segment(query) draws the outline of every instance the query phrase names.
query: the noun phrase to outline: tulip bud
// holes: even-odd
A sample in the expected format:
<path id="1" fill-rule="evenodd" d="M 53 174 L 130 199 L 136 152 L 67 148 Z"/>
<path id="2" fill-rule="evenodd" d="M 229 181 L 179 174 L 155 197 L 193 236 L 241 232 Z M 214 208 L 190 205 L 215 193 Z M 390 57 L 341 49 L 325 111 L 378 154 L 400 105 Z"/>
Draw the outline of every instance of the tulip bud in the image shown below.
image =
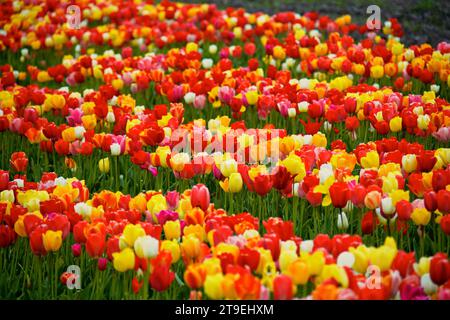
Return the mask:
<path id="1" fill-rule="evenodd" d="M 99 161 L 99 169 L 101 173 L 108 173 L 110 169 L 110 167 L 109 158 L 104 158 Z"/>
<path id="2" fill-rule="evenodd" d="M 115 117 L 114 113 L 110 111 L 110 113 L 109 111 L 106 117 L 106 121 L 109 123 L 114 123 L 115 121 Z"/>
<path id="3" fill-rule="evenodd" d="M 345 213 L 346 212 L 342 212 L 338 215 L 337 220 L 337 226 L 339 230 L 344 230 L 348 229 L 349 223 L 348 224 L 348 219 Z"/>
<path id="4" fill-rule="evenodd" d="M 102 257 L 98 259 L 98 268 L 101 272 L 102 271 L 106 270 L 108 262 L 108 259 Z"/>
<path id="5" fill-rule="evenodd" d="M 396 209 L 392 202 L 392 198 L 388 197 L 386 197 L 381 200 L 381 208 L 384 214 L 387 215 L 392 215 L 395 211 Z"/>
<path id="6" fill-rule="evenodd" d="M 75 257 L 79 257 L 81 255 L 81 251 L 82 249 L 81 244 L 77 243 L 76 243 L 71 246 L 72 252 L 74 256 Z"/>

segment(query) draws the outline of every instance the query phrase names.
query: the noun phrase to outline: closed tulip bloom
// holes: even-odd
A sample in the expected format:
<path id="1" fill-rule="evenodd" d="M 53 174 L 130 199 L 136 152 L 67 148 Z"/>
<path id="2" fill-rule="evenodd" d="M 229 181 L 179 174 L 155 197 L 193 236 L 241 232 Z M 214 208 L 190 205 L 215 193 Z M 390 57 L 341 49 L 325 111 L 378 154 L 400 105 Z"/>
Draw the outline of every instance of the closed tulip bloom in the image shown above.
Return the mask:
<path id="1" fill-rule="evenodd" d="M 98 166 L 99 164 L 99 169 L 101 173 L 108 173 L 110 169 L 110 165 L 109 158 L 105 158 L 100 160 Z"/>
<path id="2" fill-rule="evenodd" d="M 223 288 L 222 284 L 224 280 L 224 277 L 222 273 L 216 273 L 218 274 L 211 275 L 207 275 L 204 284 L 204 288 L 206 295 L 210 298 L 214 300 L 222 299 L 224 295 Z"/>
<path id="3" fill-rule="evenodd" d="M 371 150 L 373 151 L 369 151 L 365 156 L 361 158 L 361 166 L 366 169 L 373 168 L 378 168 L 380 164 L 380 162 L 379 155 L 377 151 Z"/>
<path id="4" fill-rule="evenodd" d="M 76 243 L 71 246 L 72 253 L 75 257 L 79 257 L 80 256 L 82 251 L 82 247 L 81 244 L 77 243 Z"/>
<path id="5" fill-rule="evenodd" d="M 181 251 L 180 246 L 177 240 L 173 239 L 174 240 L 165 240 L 161 242 L 160 250 L 162 251 L 165 250 L 170 252 L 172 257 L 172 263 L 175 263 L 179 261 L 181 255 Z"/>
<path id="6" fill-rule="evenodd" d="M 384 76 L 384 70 L 383 66 L 377 65 L 370 67 L 370 76 L 373 78 L 378 79 Z"/>
<path id="7" fill-rule="evenodd" d="M 410 202 L 405 200 L 399 200 L 396 205 L 396 209 L 398 216 L 399 220 L 406 221 L 410 219 L 413 211 L 413 208 Z"/>
<path id="8" fill-rule="evenodd" d="M 145 230 L 139 225 L 127 224 L 124 229 L 121 238 L 120 236 L 121 242 L 122 242 L 129 247 L 133 247 L 136 240 L 140 237 L 146 236 L 145 235 Z"/>
<path id="9" fill-rule="evenodd" d="M 112 143 L 110 147 L 111 155 L 113 156 L 117 156 L 121 154 L 121 148 L 119 144 L 117 143 L 113 143 L 113 145 Z"/>
<path id="10" fill-rule="evenodd" d="M 43 244 L 46 251 L 48 252 L 52 251 L 55 252 L 59 250 L 62 244 L 62 231 L 55 231 L 49 230 L 42 234 Z"/>
<path id="11" fill-rule="evenodd" d="M 200 289 L 203 285 L 207 275 L 207 271 L 204 265 L 205 264 L 195 263 L 197 264 L 192 264 L 187 266 L 186 270 L 184 273 L 184 279 L 186 284 L 192 289 Z"/>
<path id="12" fill-rule="evenodd" d="M 197 258 L 200 254 L 200 250 L 201 250 L 200 246 L 201 242 L 200 241 L 194 234 L 189 234 L 191 235 L 185 236 L 183 238 L 183 242 L 182 240 L 181 247 L 182 255 L 188 259 L 189 260 L 193 260 Z"/>
<path id="13" fill-rule="evenodd" d="M 153 258 L 157 256 L 159 248 L 159 241 L 156 239 L 150 236 L 144 236 L 137 238 L 134 243 L 134 248 L 136 255 L 140 258 Z"/>
<path id="14" fill-rule="evenodd" d="M 120 252 L 116 252 L 112 254 L 113 258 L 113 265 L 116 270 L 120 272 L 125 272 L 125 271 L 134 269 L 135 263 L 135 255 L 132 249 L 128 248 L 126 248 Z"/>
<path id="15" fill-rule="evenodd" d="M 392 118 L 389 123 L 390 130 L 393 132 L 398 132 L 402 130 L 402 118 L 398 116 L 397 116 L 393 118 Z"/>
<path id="16" fill-rule="evenodd" d="M 384 214 L 389 216 L 395 213 L 396 208 L 393 204 L 392 198 L 388 197 L 384 197 L 386 198 L 382 198 L 381 203 L 381 208 Z"/>
<path id="17" fill-rule="evenodd" d="M 205 185 L 201 184 L 197 184 L 192 188 L 191 195 L 191 203 L 193 207 L 200 207 L 204 212 L 208 209 L 210 202 L 210 195 L 209 190 Z"/>
<path id="18" fill-rule="evenodd" d="M 102 255 L 106 247 L 106 242 L 105 235 L 101 232 L 96 232 L 94 233 L 90 233 L 87 237 L 86 246 L 86 250 L 88 253 L 90 257 L 98 257 Z"/>
<path id="19" fill-rule="evenodd" d="M 416 155 L 412 154 L 407 154 L 402 157 L 402 168 L 408 173 L 412 173 L 410 172 L 416 171 L 417 167 L 417 162 Z"/>
<path id="20" fill-rule="evenodd" d="M 449 214 L 450 212 L 450 191 L 442 189 L 437 192 L 437 197 L 436 195 L 437 201 L 437 207 L 439 211 L 443 214 Z"/>
<path id="21" fill-rule="evenodd" d="M 381 196 L 380 192 L 374 190 L 366 194 L 366 196 L 364 202 L 365 206 L 371 210 L 373 210 L 379 207 L 381 203 Z"/>
<path id="22" fill-rule="evenodd" d="M 232 159 L 229 159 L 225 160 L 219 164 L 219 169 L 223 176 L 228 177 L 233 173 L 236 173 L 238 170 L 238 166 L 236 160 Z"/>
<path id="23" fill-rule="evenodd" d="M 293 283 L 291 277 L 281 274 L 277 275 L 273 281 L 274 299 L 277 300 L 289 300 L 293 298 L 294 294 L 294 288 L 295 288 Z"/>
<path id="24" fill-rule="evenodd" d="M 450 235 L 450 215 L 448 214 L 442 217 L 440 221 L 440 225 L 442 229 L 442 230 L 446 235 Z"/>
<path id="25" fill-rule="evenodd" d="M 414 209 L 411 215 L 411 218 L 416 225 L 422 226 L 427 225 L 430 221 L 431 217 L 431 213 L 425 208 L 417 208 L 415 209 Z"/>
<path id="26" fill-rule="evenodd" d="M 303 260 L 299 259 L 298 259 L 294 261 L 287 267 L 286 273 L 292 278 L 292 280 L 295 285 L 302 285 L 306 284 L 310 276 L 308 268 L 308 266 Z"/>
<path id="27" fill-rule="evenodd" d="M 332 203 L 334 207 L 339 208 L 344 208 L 346 205 L 350 197 L 350 192 L 348 186 L 348 184 L 343 182 L 336 182 L 331 185 L 331 186 L 329 190 Z"/>
<path id="28" fill-rule="evenodd" d="M 450 262 L 448 259 L 447 255 L 442 253 L 438 253 L 431 258 L 430 265 L 430 269 L 429 271 L 431 279 L 436 285 L 442 285 L 447 282 L 450 278 Z"/>
<path id="29" fill-rule="evenodd" d="M 165 238 L 169 240 L 174 240 L 172 239 L 178 240 L 181 236 L 181 232 L 180 221 L 178 220 L 174 220 L 176 221 L 167 221 L 163 226 Z"/>
<path id="30" fill-rule="evenodd" d="M 236 193 L 241 191 L 243 187 L 243 180 L 241 174 L 237 172 L 233 172 L 229 177 L 228 186 L 228 191 L 232 193 Z"/>
<path id="31" fill-rule="evenodd" d="M 338 214 L 337 221 L 337 228 L 340 230 L 347 230 L 349 226 L 349 224 L 347 216 L 345 213 L 346 212 L 342 212 Z"/>

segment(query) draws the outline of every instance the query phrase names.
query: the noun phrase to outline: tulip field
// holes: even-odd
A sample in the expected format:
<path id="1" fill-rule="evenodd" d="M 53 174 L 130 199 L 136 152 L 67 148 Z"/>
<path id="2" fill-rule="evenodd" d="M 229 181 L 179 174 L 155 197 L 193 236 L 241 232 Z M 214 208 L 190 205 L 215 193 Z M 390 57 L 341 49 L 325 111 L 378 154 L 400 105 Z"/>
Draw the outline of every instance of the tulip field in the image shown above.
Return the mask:
<path id="1" fill-rule="evenodd" d="M 450 42 L 404 44 L 401 20 L 385 19 L 378 30 L 354 22 L 349 14 L 334 18 L 315 12 L 279 12 L 274 15 L 230 7 L 222 10 L 213 4 L 191 4 L 143 0 L 1 1 L 0 5 L 0 299 L 161 299 L 206 300 L 210 299 L 405 300 L 450 300 Z"/>

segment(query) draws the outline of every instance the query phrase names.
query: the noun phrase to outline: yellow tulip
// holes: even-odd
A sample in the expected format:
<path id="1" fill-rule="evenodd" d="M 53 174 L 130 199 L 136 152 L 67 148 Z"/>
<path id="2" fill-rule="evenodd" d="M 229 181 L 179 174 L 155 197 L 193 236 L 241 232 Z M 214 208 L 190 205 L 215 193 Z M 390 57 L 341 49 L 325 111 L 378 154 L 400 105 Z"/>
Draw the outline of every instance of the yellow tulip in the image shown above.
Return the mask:
<path id="1" fill-rule="evenodd" d="M 134 269 L 135 263 L 135 255 L 133 250 L 129 248 L 126 248 L 120 252 L 113 253 L 113 265 L 116 270 L 120 272 L 125 272 L 125 271 Z"/>
<path id="2" fill-rule="evenodd" d="M 298 258 L 296 252 L 294 251 L 288 250 L 284 250 L 280 253 L 279 260 L 280 269 L 282 273 L 287 273 L 289 266 Z"/>
<path id="3" fill-rule="evenodd" d="M 398 132 L 402 130 L 402 118 L 400 116 L 396 116 L 392 118 L 389 123 L 390 129 L 393 132 Z"/>
<path id="4" fill-rule="evenodd" d="M 301 252 L 301 258 L 307 263 L 308 267 L 308 269 L 311 275 L 319 275 L 322 271 L 323 267 L 325 264 L 325 259 L 324 255 L 322 251 L 315 251 L 314 253 L 310 254 L 306 252 Z"/>
<path id="5" fill-rule="evenodd" d="M 373 150 L 371 151 L 369 151 L 365 156 L 361 158 L 361 165 L 364 169 L 371 168 L 378 168 L 380 164 L 380 161 L 379 156 L 377 151 Z"/>
<path id="6" fill-rule="evenodd" d="M 228 191 L 232 193 L 236 193 L 241 191 L 243 186 L 243 180 L 241 174 L 237 172 L 234 172 L 230 174 L 228 183 Z"/>
<path id="7" fill-rule="evenodd" d="M 413 222 L 417 225 L 422 225 L 422 226 L 426 225 L 430 222 L 431 216 L 431 212 L 424 208 L 417 208 L 415 209 L 414 209 L 411 215 L 411 218 Z"/>
<path id="8" fill-rule="evenodd" d="M 292 279 L 295 285 L 302 285 L 306 284 L 310 276 L 307 263 L 301 259 L 298 259 L 294 261 L 287 267 L 286 273 L 291 276 Z"/>
<path id="9" fill-rule="evenodd" d="M 273 57 L 278 60 L 284 60 L 286 56 L 286 54 L 284 48 L 279 45 L 276 45 L 273 49 Z"/>
<path id="10" fill-rule="evenodd" d="M 110 169 L 110 165 L 109 158 L 104 158 L 99 161 L 99 169 L 101 173 L 108 173 Z"/>
<path id="11" fill-rule="evenodd" d="M 372 78 L 378 79 L 384 76 L 384 70 L 383 66 L 377 65 L 375 65 L 370 68 L 370 74 Z"/>
<path id="12" fill-rule="evenodd" d="M 200 246 L 201 242 L 200 241 L 195 235 L 191 234 L 192 235 L 184 236 L 181 245 L 181 250 L 185 257 L 192 260 L 198 257 L 200 253 Z"/>
<path id="13" fill-rule="evenodd" d="M 156 213 L 158 213 L 163 210 L 165 210 L 169 207 L 167 207 L 167 203 L 165 197 L 161 194 L 155 194 L 157 195 L 153 195 L 147 203 L 147 208 L 152 215 L 155 222 L 157 221 L 156 217 Z"/>
<path id="14" fill-rule="evenodd" d="M 48 252 L 52 251 L 55 252 L 59 250 L 62 244 L 62 231 L 58 230 L 58 231 L 47 230 L 42 236 L 43 244 L 46 251 Z"/>
<path id="15" fill-rule="evenodd" d="M 207 275 L 207 276 L 204 283 L 204 290 L 208 297 L 215 300 L 222 299 L 224 295 L 223 289 L 223 285 L 224 278 L 223 274 L 219 273 L 212 275 Z"/>
<path id="16" fill-rule="evenodd" d="M 179 261 L 181 254 L 179 243 L 174 239 L 175 240 L 165 240 L 161 242 L 161 246 L 160 249 L 161 251 L 165 250 L 170 252 L 172 257 L 172 264 L 173 264 Z"/>
<path id="17" fill-rule="evenodd" d="M 137 239 L 146 235 L 144 229 L 139 225 L 127 224 L 124 229 L 121 238 L 129 247 L 133 247 L 136 240 Z"/>
<path id="18" fill-rule="evenodd" d="M 394 259 L 397 253 L 397 250 L 389 246 L 385 245 L 382 246 L 378 248 L 372 248 L 370 251 L 370 260 L 371 264 L 379 267 L 382 272 L 385 271 L 389 270 Z"/>
<path id="19" fill-rule="evenodd" d="M 256 104 L 258 101 L 258 93 L 255 91 L 247 91 L 245 94 L 245 96 L 249 105 L 256 105 Z"/>
<path id="20" fill-rule="evenodd" d="M 180 238 L 181 234 L 180 221 L 178 220 L 174 221 L 168 221 L 164 224 L 163 228 L 166 239 L 171 240 L 175 239 L 177 240 Z"/>

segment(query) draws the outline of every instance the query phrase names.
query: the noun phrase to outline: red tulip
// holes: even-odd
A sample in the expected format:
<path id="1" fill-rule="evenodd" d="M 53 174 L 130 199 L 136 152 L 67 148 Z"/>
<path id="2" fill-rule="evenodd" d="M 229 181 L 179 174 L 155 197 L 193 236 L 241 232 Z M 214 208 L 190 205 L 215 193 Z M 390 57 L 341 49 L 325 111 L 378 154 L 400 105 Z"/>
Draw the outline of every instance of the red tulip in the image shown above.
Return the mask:
<path id="1" fill-rule="evenodd" d="M 256 176 L 253 182 L 253 187 L 255 191 L 256 192 L 261 196 L 263 196 L 267 194 L 271 189 L 273 184 L 272 176 L 270 175 L 259 175 L 257 176 Z"/>
<path id="2" fill-rule="evenodd" d="M 0 191 L 2 191 L 8 188 L 9 178 L 9 173 L 8 171 L 0 170 Z"/>
<path id="3" fill-rule="evenodd" d="M 367 193 L 366 189 L 363 185 L 359 184 L 358 184 L 351 190 L 350 194 L 350 198 L 352 202 L 356 207 L 361 208 L 365 205 L 364 204 L 365 197 Z"/>
<path id="4" fill-rule="evenodd" d="M 105 249 L 106 245 L 105 236 L 102 232 L 93 232 L 95 233 L 90 233 L 87 237 L 86 246 L 86 250 L 90 257 L 100 257 L 103 253 Z"/>
<path id="5" fill-rule="evenodd" d="M 149 281 L 150 284 L 153 289 L 160 292 L 166 290 L 171 284 L 175 278 L 174 272 L 170 271 L 170 267 L 172 258 L 171 253 L 167 251 L 163 251 L 158 254 L 158 256 L 151 261 L 152 265 L 152 272 Z"/>
<path id="6" fill-rule="evenodd" d="M 74 241 L 80 243 L 85 243 L 86 241 L 85 229 L 88 225 L 88 222 L 83 220 L 79 222 L 74 225 L 73 230 Z"/>
<path id="7" fill-rule="evenodd" d="M 441 218 L 440 225 L 443 231 L 446 235 L 450 235 L 450 215 L 448 214 L 446 215 L 445 215 Z"/>
<path id="8" fill-rule="evenodd" d="M 11 156 L 11 158 L 10 163 L 13 170 L 20 172 L 25 172 L 27 168 L 28 160 L 25 153 L 23 152 L 14 152 Z"/>
<path id="9" fill-rule="evenodd" d="M 7 225 L 0 225 L 0 248 L 2 248 L 6 247 L 10 245 L 14 242 L 16 238 L 16 234 L 14 230 L 12 228 Z"/>
<path id="10" fill-rule="evenodd" d="M 433 256 L 433 257 L 430 262 L 430 276 L 432 281 L 437 285 L 441 285 L 448 281 L 450 278 L 450 263 L 448 259 L 446 254 L 442 253 L 438 253 Z"/>
<path id="11" fill-rule="evenodd" d="M 368 211 L 363 217 L 361 221 L 361 225 L 362 233 L 365 234 L 372 234 L 372 233 L 376 227 L 379 222 L 378 219 L 378 217 L 374 215 L 372 211 Z"/>
<path id="12" fill-rule="evenodd" d="M 294 294 L 293 289 L 293 285 L 292 280 L 289 276 L 281 274 L 276 276 L 273 282 L 273 286 L 274 298 L 276 300 L 290 300 L 292 299 Z"/>
<path id="13" fill-rule="evenodd" d="M 412 207 L 411 203 L 406 200 L 399 200 L 396 205 L 396 209 L 398 216 L 399 220 L 406 221 L 408 221 L 410 218 L 413 211 L 413 207 Z"/>
<path id="14" fill-rule="evenodd" d="M 285 221 L 282 219 L 278 217 L 272 217 L 267 220 L 268 221 L 263 221 L 263 224 L 268 234 L 273 233 L 277 234 L 278 237 L 283 241 L 284 241 L 288 240 L 294 236 L 294 229 L 293 222 L 291 221 Z"/>
<path id="15" fill-rule="evenodd" d="M 46 223 L 48 226 L 48 230 L 58 231 L 58 230 L 62 231 L 62 239 L 64 240 L 68 235 L 70 231 L 70 223 L 68 218 L 66 215 L 58 214 L 57 214 L 47 218 Z"/>
<path id="16" fill-rule="evenodd" d="M 422 154 L 418 155 L 417 156 L 418 169 L 423 172 L 428 172 L 432 170 L 437 161 L 436 157 L 434 155 L 435 151 L 433 150 L 424 150 Z"/>
<path id="17" fill-rule="evenodd" d="M 32 252 L 36 255 L 41 255 L 43 256 L 47 254 L 47 252 L 45 249 L 43 242 L 43 235 L 47 230 L 47 228 L 43 225 L 39 225 L 41 226 L 36 227 L 31 233 L 29 237 L 29 241 Z"/>
<path id="18" fill-rule="evenodd" d="M 434 170 L 432 176 L 432 185 L 433 189 L 437 192 L 442 189 L 445 189 L 446 187 L 449 183 L 449 171 L 447 170 L 440 169 L 438 170 Z"/>
<path id="19" fill-rule="evenodd" d="M 259 251 L 252 249 L 248 248 L 244 248 L 240 250 L 237 263 L 241 266 L 246 267 L 244 266 L 249 266 L 252 271 L 256 270 L 259 264 L 260 259 L 260 255 Z"/>
<path id="20" fill-rule="evenodd" d="M 344 182 L 335 182 L 330 188 L 329 190 L 333 206 L 337 208 L 344 208 L 346 205 L 349 198 L 350 190 L 349 192 L 348 184 Z"/>
<path id="21" fill-rule="evenodd" d="M 200 207 L 204 212 L 208 209 L 210 202 L 210 196 L 209 189 L 203 184 L 197 184 L 192 188 L 191 195 L 191 203 L 193 207 Z"/>
<path id="22" fill-rule="evenodd" d="M 433 191 L 429 191 L 424 193 L 424 201 L 425 207 L 428 211 L 433 212 L 437 209 L 437 204 L 438 206 L 437 200 L 437 196 L 435 192 Z"/>
<path id="23" fill-rule="evenodd" d="M 272 233 L 270 234 L 265 234 L 259 241 L 259 245 L 266 249 L 270 250 L 274 261 L 278 260 L 280 253 L 280 240 L 277 234 Z"/>
<path id="24" fill-rule="evenodd" d="M 112 261 L 113 259 L 113 253 L 118 252 L 120 252 L 119 239 L 116 235 L 115 237 L 111 237 L 107 240 L 106 247 L 106 252 L 109 260 Z"/>
<path id="25" fill-rule="evenodd" d="M 403 278 L 404 278 L 408 275 L 413 272 L 413 267 L 415 260 L 415 254 L 414 252 L 406 253 L 405 251 L 399 250 L 392 264 L 391 268 L 394 270 L 398 270 Z"/>
<path id="26" fill-rule="evenodd" d="M 108 263 L 108 259 L 104 258 L 99 258 L 98 261 L 98 268 L 101 272 L 102 271 L 106 270 Z"/>
<path id="27" fill-rule="evenodd" d="M 442 189 L 437 192 L 437 197 L 436 195 L 437 201 L 437 208 L 441 213 L 446 214 L 450 213 L 450 191 L 444 190 L 446 189 Z"/>
<path id="28" fill-rule="evenodd" d="M 313 243 L 314 241 L 314 250 L 319 249 L 317 248 L 322 248 L 326 249 L 327 252 L 331 252 L 331 240 L 328 234 L 319 234 L 314 238 Z"/>

